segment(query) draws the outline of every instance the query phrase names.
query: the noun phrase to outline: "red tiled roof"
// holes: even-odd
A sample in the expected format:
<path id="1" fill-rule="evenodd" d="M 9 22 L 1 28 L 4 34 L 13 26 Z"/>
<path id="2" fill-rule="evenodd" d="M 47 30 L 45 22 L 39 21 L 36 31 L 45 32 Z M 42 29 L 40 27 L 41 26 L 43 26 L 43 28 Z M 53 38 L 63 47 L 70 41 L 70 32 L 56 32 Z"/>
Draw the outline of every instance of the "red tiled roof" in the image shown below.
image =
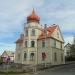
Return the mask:
<path id="1" fill-rule="evenodd" d="M 17 43 L 23 43 L 24 34 L 21 34 L 20 37 L 16 42 Z"/>
<path id="2" fill-rule="evenodd" d="M 50 35 L 53 33 L 57 26 L 50 26 L 52 27 L 48 27 L 47 32 L 48 32 L 47 37 L 47 38 L 52 36 Z M 41 34 L 38 38 L 39 39 L 44 39 L 45 38 L 45 34 L 43 30 Z"/>
<path id="3" fill-rule="evenodd" d="M 23 43 L 23 39 L 19 39 L 15 42 L 18 43 Z"/>
<path id="4" fill-rule="evenodd" d="M 34 12 L 34 8 L 31 15 L 27 17 L 27 21 L 32 21 L 30 20 L 39 21 L 40 19 L 40 17 L 36 15 L 35 10 Z"/>

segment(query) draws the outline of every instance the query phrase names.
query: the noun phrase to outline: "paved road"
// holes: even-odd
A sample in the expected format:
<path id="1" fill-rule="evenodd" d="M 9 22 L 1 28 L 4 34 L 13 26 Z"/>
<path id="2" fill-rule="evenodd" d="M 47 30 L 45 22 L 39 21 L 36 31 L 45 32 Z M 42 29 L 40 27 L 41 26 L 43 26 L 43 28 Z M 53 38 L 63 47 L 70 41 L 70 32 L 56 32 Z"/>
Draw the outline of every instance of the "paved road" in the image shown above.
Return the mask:
<path id="1" fill-rule="evenodd" d="M 68 64 L 70 65 L 65 65 L 52 68 L 44 70 L 45 71 L 40 71 L 33 74 L 9 74 L 12 75 L 75 75 L 75 64 Z M 1 73 L 0 75 L 2 75 Z"/>
<path id="2" fill-rule="evenodd" d="M 66 65 L 62 66 L 49 69 L 45 70 L 46 71 L 41 71 L 37 73 L 33 74 L 36 75 L 36 74 L 39 75 L 75 75 L 75 64 L 68 64 L 70 65 Z"/>

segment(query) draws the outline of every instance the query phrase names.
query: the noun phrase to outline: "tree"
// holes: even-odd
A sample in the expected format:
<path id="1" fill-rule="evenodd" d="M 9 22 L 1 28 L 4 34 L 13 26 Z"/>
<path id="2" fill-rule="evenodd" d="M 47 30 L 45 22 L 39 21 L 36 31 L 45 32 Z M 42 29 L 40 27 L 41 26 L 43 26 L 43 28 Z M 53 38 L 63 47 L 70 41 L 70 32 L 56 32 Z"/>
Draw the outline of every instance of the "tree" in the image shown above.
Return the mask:
<path id="1" fill-rule="evenodd" d="M 3 62 L 2 58 L 1 57 L 0 55 L 0 64 L 4 63 Z"/>

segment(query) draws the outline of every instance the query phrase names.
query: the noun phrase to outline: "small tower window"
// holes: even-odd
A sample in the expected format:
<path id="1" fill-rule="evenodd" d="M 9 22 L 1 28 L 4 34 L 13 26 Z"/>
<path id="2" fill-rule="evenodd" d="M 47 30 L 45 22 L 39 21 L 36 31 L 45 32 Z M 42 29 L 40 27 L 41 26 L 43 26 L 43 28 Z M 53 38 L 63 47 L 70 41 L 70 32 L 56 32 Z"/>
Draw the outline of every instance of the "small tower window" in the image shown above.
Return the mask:
<path id="1" fill-rule="evenodd" d="M 33 36 L 35 36 L 35 31 L 36 30 L 32 29 L 31 34 Z"/>
<path id="2" fill-rule="evenodd" d="M 27 41 L 25 41 L 25 46 L 27 49 Z"/>
<path id="3" fill-rule="evenodd" d="M 28 30 L 26 28 L 25 36 L 28 36 Z"/>
<path id="4" fill-rule="evenodd" d="M 18 55 L 18 61 L 19 61 L 21 56 L 19 52 Z"/>
<path id="5" fill-rule="evenodd" d="M 42 40 L 42 47 L 45 47 L 45 40 Z"/>

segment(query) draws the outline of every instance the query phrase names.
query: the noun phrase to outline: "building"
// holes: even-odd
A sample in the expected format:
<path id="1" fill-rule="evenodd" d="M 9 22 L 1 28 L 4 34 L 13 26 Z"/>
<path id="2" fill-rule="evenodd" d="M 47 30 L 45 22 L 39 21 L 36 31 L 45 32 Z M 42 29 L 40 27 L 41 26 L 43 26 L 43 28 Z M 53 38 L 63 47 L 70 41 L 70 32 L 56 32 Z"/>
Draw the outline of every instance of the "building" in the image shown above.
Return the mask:
<path id="1" fill-rule="evenodd" d="M 4 51 L 1 56 L 1 57 L 4 63 L 5 62 L 14 62 L 14 52 L 10 51 Z"/>
<path id="2" fill-rule="evenodd" d="M 71 55 L 71 47 L 70 49 L 71 45 L 70 43 L 69 43 L 65 45 L 64 48 L 65 49 L 64 53 L 65 57 L 70 57 Z"/>
<path id="3" fill-rule="evenodd" d="M 65 52 L 64 50 L 65 55 L 64 53 L 65 57 L 75 57 L 75 37 L 74 35 L 73 42 L 72 44 L 68 43 L 64 46 L 64 47 Z"/>
<path id="4" fill-rule="evenodd" d="M 28 66 L 28 64 L 32 65 L 36 65 L 46 63 L 46 64 L 49 63 L 53 65 L 63 64 L 65 63 L 64 56 L 64 40 L 62 34 L 58 25 L 54 24 L 49 27 L 48 28 L 46 24 L 45 23 L 45 27 L 42 27 L 40 23 L 40 17 L 38 16 L 37 15 L 34 10 L 34 8 L 32 12 L 27 18 L 27 23 L 25 23 L 24 31 L 23 35 L 22 33 L 20 37 L 16 42 L 16 48 L 15 63 L 27 64 Z"/>

